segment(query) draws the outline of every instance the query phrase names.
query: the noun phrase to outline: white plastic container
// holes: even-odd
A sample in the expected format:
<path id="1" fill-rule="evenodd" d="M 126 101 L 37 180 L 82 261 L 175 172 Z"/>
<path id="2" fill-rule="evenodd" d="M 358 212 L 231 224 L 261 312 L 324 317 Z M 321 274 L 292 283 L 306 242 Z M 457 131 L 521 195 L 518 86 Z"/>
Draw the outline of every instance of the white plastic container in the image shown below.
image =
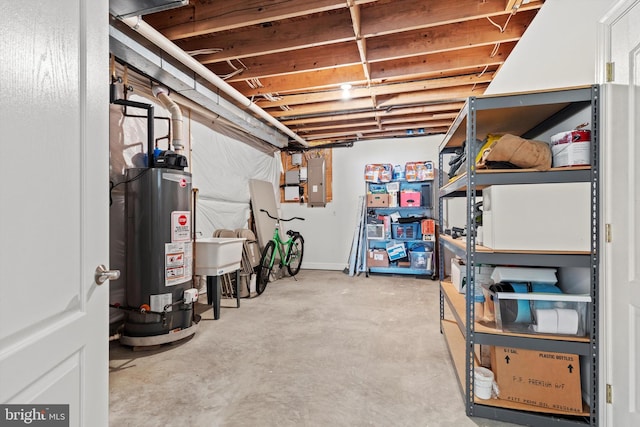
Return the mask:
<path id="1" fill-rule="evenodd" d="M 462 260 L 455 258 L 451 258 L 451 280 L 454 286 L 459 293 L 466 293 L 466 265 L 462 263 Z M 483 284 L 490 284 L 494 283 L 491 276 L 494 269 L 493 266 L 485 265 L 477 265 L 475 271 L 476 293 L 481 294 L 482 293 L 481 286 Z"/>
<path id="2" fill-rule="evenodd" d="M 591 251 L 590 230 L 591 204 L 590 193 L 590 185 L 587 181 L 586 182 L 566 183 L 503 185 L 492 186 L 483 190 L 483 245 L 494 250 Z"/>
<path id="3" fill-rule="evenodd" d="M 473 387 L 475 396 L 480 399 L 487 400 L 491 398 L 492 394 L 494 379 L 494 373 L 489 369 L 482 367 L 474 367 L 474 382 Z"/>
<path id="4" fill-rule="evenodd" d="M 556 284 L 558 281 L 556 277 L 557 268 L 540 268 L 516 267 L 496 266 L 491 275 L 491 279 L 496 283 L 505 282 L 532 282 L 550 284 Z"/>

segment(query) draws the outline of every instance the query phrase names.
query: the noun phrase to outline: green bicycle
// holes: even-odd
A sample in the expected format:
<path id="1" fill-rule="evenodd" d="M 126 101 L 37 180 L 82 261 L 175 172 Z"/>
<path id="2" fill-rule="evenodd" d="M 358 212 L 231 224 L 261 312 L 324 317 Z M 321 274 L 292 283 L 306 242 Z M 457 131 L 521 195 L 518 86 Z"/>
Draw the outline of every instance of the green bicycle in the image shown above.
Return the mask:
<path id="1" fill-rule="evenodd" d="M 304 218 L 296 217 L 288 219 L 284 219 L 272 216 L 268 211 L 261 209 L 259 210 L 265 213 L 270 218 L 276 221 L 273 238 L 266 244 L 261 256 L 260 262 L 258 266 L 256 291 L 259 295 L 263 293 L 269 281 L 270 275 L 276 260 L 276 247 L 279 258 L 279 264 L 280 268 L 286 266 L 290 275 L 294 276 L 299 272 L 304 250 L 304 240 L 300 232 L 288 230 L 286 234 L 290 237 L 284 242 L 280 236 L 280 221 L 304 220 Z"/>

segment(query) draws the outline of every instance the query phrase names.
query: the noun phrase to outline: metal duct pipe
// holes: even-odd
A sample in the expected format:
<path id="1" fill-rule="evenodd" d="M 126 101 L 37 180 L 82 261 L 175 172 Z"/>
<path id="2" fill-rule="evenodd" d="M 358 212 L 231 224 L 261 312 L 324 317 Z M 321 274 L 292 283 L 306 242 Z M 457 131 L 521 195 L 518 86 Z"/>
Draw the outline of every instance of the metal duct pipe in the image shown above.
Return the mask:
<path id="1" fill-rule="evenodd" d="M 171 144 L 175 152 L 180 153 L 183 151 L 184 147 L 182 140 L 182 136 L 183 118 L 181 109 L 169 96 L 169 90 L 165 87 L 156 85 L 152 89 L 153 94 L 171 114 L 172 132 L 172 139 Z"/>
<path id="2" fill-rule="evenodd" d="M 234 100 L 304 146 L 308 148 L 308 143 L 294 132 L 270 115 L 202 64 L 196 60 L 144 21 L 139 17 L 132 17 L 128 18 L 122 18 L 121 21 L 182 63 L 211 83 L 220 89 Z"/>

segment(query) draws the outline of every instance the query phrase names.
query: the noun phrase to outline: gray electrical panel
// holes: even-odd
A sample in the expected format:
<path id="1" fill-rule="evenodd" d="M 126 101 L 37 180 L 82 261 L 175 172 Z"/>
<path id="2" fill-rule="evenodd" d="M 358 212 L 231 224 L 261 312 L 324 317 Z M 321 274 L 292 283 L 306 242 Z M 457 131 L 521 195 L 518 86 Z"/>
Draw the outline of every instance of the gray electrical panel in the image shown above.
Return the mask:
<path id="1" fill-rule="evenodd" d="M 307 163 L 307 182 L 308 204 L 309 207 L 324 207 L 326 203 L 325 174 L 325 158 L 310 158 Z"/>

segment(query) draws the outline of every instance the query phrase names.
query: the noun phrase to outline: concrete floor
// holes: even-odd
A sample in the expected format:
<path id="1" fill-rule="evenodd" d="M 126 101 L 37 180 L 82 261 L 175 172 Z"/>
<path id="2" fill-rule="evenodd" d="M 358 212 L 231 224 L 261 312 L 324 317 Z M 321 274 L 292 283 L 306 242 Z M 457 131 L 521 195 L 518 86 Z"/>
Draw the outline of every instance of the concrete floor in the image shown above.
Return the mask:
<path id="1" fill-rule="evenodd" d="M 302 270 L 295 280 L 289 277 L 270 283 L 263 295 L 253 299 L 243 299 L 240 308 L 223 308 L 220 319 L 214 321 L 211 307 L 198 303 L 202 317 L 196 334 L 190 339 L 154 350 L 134 351 L 112 340 L 110 348 L 110 426 L 117 426 L 419 426 L 509 426 L 513 424 L 466 417 L 458 383 L 439 329 L 439 296 L 437 282 L 401 276 L 350 277 L 342 272 Z"/>

